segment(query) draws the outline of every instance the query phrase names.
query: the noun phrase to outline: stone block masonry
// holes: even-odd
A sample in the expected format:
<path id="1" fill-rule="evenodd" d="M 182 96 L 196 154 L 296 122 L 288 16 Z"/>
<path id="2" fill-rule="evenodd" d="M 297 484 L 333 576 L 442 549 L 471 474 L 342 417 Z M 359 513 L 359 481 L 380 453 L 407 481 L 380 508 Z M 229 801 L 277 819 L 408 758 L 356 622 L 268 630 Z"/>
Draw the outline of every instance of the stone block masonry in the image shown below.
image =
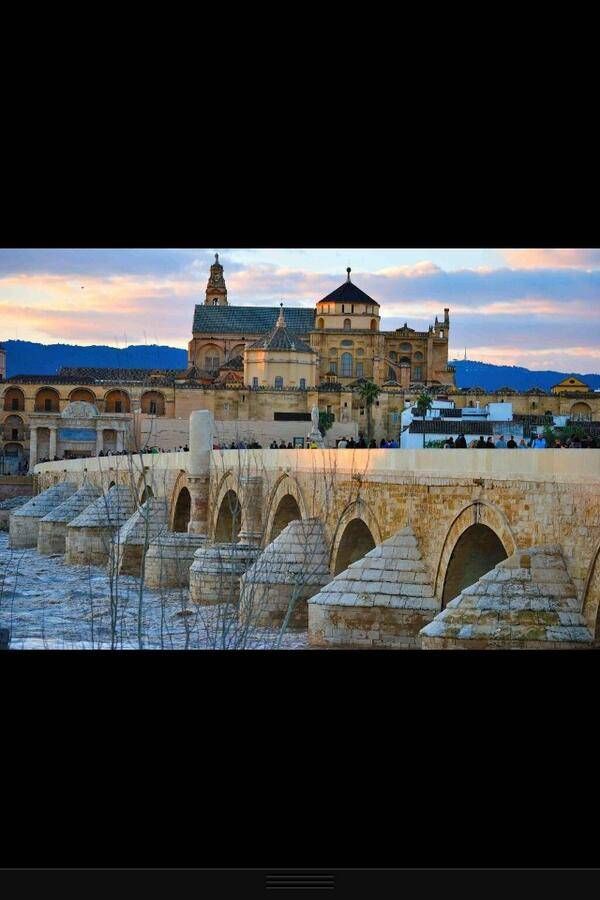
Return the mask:
<path id="1" fill-rule="evenodd" d="M 11 514 L 9 527 L 11 548 L 15 549 L 31 547 L 37 547 L 38 540 L 39 526 L 41 519 L 75 492 L 76 484 L 66 481 L 61 481 L 34 497 Z"/>
<path id="2" fill-rule="evenodd" d="M 309 614 L 308 621 L 310 643 L 316 646 L 348 646 L 378 648 L 416 649 L 419 645 L 418 634 L 423 625 L 431 621 L 441 605 L 435 597 L 431 580 L 420 553 L 417 540 L 412 528 L 406 527 L 351 565 L 308 601 Z"/>
<path id="3" fill-rule="evenodd" d="M 308 623 L 308 610 L 306 601 L 331 580 L 328 564 L 329 556 L 322 523 L 317 519 L 291 521 L 240 579 L 240 620 L 243 624 L 261 627 L 280 627 L 285 621 L 290 628 L 306 628 Z"/>
<path id="4" fill-rule="evenodd" d="M 463 591 L 421 632 L 422 649 L 586 649 L 592 646 L 593 637 L 582 614 L 575 586 L 569 576 L 559 547 L 546 545 L 518 551 Z"/>

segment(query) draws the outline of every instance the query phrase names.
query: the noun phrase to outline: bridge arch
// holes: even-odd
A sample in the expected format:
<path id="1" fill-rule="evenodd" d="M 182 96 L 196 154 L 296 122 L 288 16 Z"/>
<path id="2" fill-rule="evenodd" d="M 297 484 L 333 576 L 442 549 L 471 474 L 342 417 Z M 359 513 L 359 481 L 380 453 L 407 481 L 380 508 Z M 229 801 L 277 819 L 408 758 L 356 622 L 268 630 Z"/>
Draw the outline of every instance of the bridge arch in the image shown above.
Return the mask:
<path id="1" fill-rule="evenodd" d="M 188 532 L 188 527 L 191 517 L 191 496 L 188 487 L 184 485 L 179 490 L 172 514 L 171 529 L 173 532 L 184 533 Z"/>
<path id="2" fill-rule="evenodd" d="M 217 515 L 215 523 L 214 536 L 214 541 L 218 543 L 233 543 L 238 542 L 241 524 L 242 509 L 238 494 L 234 490 L 230 489 L 224 495 L 217 509 Z"/>
<path id="3" fill-rule="evenodd" d="M 295 478 L 285 473 L 277 481 L 266 504 L 267 513 L 264 540 L 265 546 L 272 542 L 290 522 L 296 519 L 304 520 L 308 517 L 305 502 L 300 488 Z"/>
<path id="4" fill-rule="evenodd" d="M 599 614 L 600 608 L 600 545 L 598 545 L 589 566 L 583 592 L 583 598 L 582 613 L 586 621 L 588 627 L 594 636 L 595 647 L 599 645 L 600 639 L 600 618 Z"/>
<path id="5" fill-rule="evenodd" d="M 237 541 L 241 527 L 242 509 L 242 491 L 238 480 L 230 470 L 221 477 L 216 490 L 214 503 L 210 504 L 213 511 L 213 518 L 210 532 L 215 542 L 228 542 Z"/>
<path id="6" fill-rule="evenodd" d="M 363 499 L 358 499 L 347 506 L 339 520 L 333 538 L 330 556 L 330 571 L 337 574 L 345 569 L 353 562 L 361 558 L 383 540 L 379 524 L 370 506 Z"/>
<path id="7" fill-rule="evenodd" d="M 447 532 L 437 566 L 435 581 L 435 595 L 444 605 L 450 600 L 462 590 L 476 581 L 503 559 L 512 555 L 517 550 L 517 545 L 505 515 L 496 507 L 482 500 L 476 500 L 463 508 L 454 519 Z"/>

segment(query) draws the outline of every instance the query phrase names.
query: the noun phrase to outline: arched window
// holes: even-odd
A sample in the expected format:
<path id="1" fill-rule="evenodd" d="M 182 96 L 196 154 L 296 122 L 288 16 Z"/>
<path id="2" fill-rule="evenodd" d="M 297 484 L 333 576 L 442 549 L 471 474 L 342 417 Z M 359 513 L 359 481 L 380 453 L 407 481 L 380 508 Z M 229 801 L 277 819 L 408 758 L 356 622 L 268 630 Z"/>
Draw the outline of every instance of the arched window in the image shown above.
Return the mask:
<path id="1" fill-rule="evenodd" d="M 20 441 L 25 440 L 24 426 L 23 419 L 17 415 L 10 415 L 5 420 L 2 427 L 3 436 L 5 441 Z"/>
<path id="2" fill-rule="evenodd" d="M 388 369 L 388 379 L 386 380 L 392 381 L 396 381 L 396 374 L 394 369 L 390 367 Z"/>
<path id="3" fill-rule="evenodd" d="M 51 388 L 42 388 L 37 392 L 35 402 L 35 412 L 59 412 L 59 395 L 57 391 Z"/>
<path id="4" fill-rule="evenodd" d="M 349 331 L 351 330 L 351 320 L 349 319 L 345 319 L 344 321 L 343 328 L 344 330 Z"/>
<path id="5" fill-rule="evenodd" d="M 9 388 L 4 395 L 4 411 L 24 411 L 24 394 L 19 388 Z"/>
<path id="6" fill-rule="evenodd" d="M 318 329 L 323 329 L 324 327 L 324 320 L 323 318 L 319 318 L 318 320 L 318 324 L 317 325 Z"/>
<path id="7" fill-rule="evenodd" d="M 160 392 L 154 391 L 144 392 L 141 398 L 141 409 L 143 414 L 162 416 L 165 414 L 165 402 L 164 397 Z"/>
<path id="8" fill-rule="evenodd" d="M 390 351 L 388 355 L 389 355 L 389 359 L 396 363 L 397 360 L 397 353 L 394 351 Z"/>
<path id="9" fill-rule="evenodd" d="M 221 365 L 219 348 L 214 346 L 208 346 L 203 348 L 205 353 L 204 362 L 204 367 L 206 370 L 213 371 L 218 369 Z"/>
<path id="10" fill-rule="evenodd" d="M 218 298 L 214 298 L 213 300 L 213 304 L 214 306 L 218 306 L 219 304 L 219 302 Z"/>
<path id="11" fill-rule="evenodd" d="M 353 370 L 353 359 L 352 354 L 348 353 L 343 353 L 341 357 L 341 373 L 340 373 L 342 377 L 351 377 Z"/>
<path id="12" fill-rule="evenodd" d="M 277 376 L 274 381 L 274 385 L 275 389 L 283 389 L 283 377 L 281 376 Z"/>
<path id="13" fill-rule="evenodd" d="M 80 388 L 73 390 L 69 396 L 69 402 L 75 402 L 80 401 L 95 404 L 96 400 L 95 394 L 91 390 Z"/>
<path id="14" fill-rule="evenodd" d="M 299 386 L 301 390 L 305 390 L 306 388 L 306 379 L 304 378 L 300 378 L 299 382 Z"/>
<path id="15" fill-rule="evenodd" d="M 119 414 L 124 413 L 130 413 L 131 409 L 129 396 L 125 391 L 117 390 L 112 390 L 105 397 L 105 412 L 110 413 L 115 413 Z"/>
<path id="16" fill-rule="evenodd" d="M 377 331 L 377 323 L 376 319 L 372 319 L 370 325 L 370 330 L 373 331 Z"/>

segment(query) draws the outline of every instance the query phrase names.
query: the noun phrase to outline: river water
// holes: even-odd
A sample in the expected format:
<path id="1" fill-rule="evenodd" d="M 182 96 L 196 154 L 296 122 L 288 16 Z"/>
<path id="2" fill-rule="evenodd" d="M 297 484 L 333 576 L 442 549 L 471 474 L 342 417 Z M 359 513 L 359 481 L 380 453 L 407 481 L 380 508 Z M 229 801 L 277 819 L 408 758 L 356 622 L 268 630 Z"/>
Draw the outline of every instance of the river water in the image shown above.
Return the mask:
<path id="1" fill-rule="evenodd" d="M 221 606 L 201 607 L 190 602 L 187 588 L 161 592 L 144 588 L 140 616 L 139 579 L 131 576 L 121 576 L 112 583 L 105 569 L 91 566 L 66 566 L 62 556 L 40 556 L 35 549 L 11 550 L 8 545 L 8 534 L 0 531 L 0 627 L 9 627 L 11 634 L 10 649 L 277 649 L 308 649 L 307 632 L 289 632 L 281 636 L 275 630 L 261 629 L 246 633 L 239 626 L 233 610 L 223 610 Z"/>

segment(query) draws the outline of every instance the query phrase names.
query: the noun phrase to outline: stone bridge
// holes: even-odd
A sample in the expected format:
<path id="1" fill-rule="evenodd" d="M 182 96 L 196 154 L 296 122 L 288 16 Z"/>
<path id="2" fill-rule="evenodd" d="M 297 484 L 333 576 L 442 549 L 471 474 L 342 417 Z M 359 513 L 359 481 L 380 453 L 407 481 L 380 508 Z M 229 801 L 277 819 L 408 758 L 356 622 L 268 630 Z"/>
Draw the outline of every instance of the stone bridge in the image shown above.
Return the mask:
<path id="1" fill-rule="evenodd" d="M 192 599 L 200 603 L 224 602 L 223 574 L 228 573 L 227 599 L 261 625 L 279 625 L 294 604 L 299 606 L 287 621 L 297 627 L 309 627 L 310 642 L 323 646 L 406 647 L 591 646 L 599 640 L 598 607 L 600 600 L 600 452 L 593 450 L 212 450 L 212 423 L 208 412 L 192 414 L 189 453 L 119 456 L 41 464 L 34 469 L 38 494 L 66 481 L 76 490 L 85 483 L 101 490 L 127 488 L 133 500 L 116 525 L 151 508 L 160 509 L 164 526 L 148 551 L 147 577 L 189 583 Z M 11 539 L 18 546 L 19 534 L 11 515 Z M 77 530 L 66 523 L 66 549 L 69 562 L 69 532 Z M 79 533 L 90 541 L 89 521 Z M 154 572 L 152 559 L 160 560 L 161 574 Z"/>

